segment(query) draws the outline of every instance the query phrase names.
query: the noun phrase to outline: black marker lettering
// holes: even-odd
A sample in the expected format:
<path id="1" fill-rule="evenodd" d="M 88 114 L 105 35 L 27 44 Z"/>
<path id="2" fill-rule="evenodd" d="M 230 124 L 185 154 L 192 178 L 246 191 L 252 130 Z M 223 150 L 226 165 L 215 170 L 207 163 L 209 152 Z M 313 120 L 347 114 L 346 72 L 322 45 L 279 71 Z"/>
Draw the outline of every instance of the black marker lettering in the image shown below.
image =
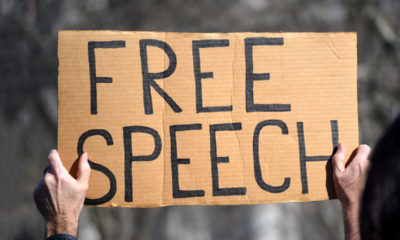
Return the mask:
<path id="1" fill-rule="evenodd" d="M 311 162 L 320 161 L 328 161 L 330 160 L 332 156 L 331 155 L 321 156 L 307 156 L 306 153 L 305 140 L 303 126 L 303 122 L 297 122 L 298 139 L 300 160 L 301 181 L 302 183 L 302 194 L 308 194 L 308 186 L 307 173 L 306 164 L 309 160 Z M 332 141 L 333 149 L 338 146 L 338 124 L 337 120 L 332 120 L 330 121 L 331 125 Z"/>
<path id="2" fill-rule="evenodd" d="M 172 178 L 173 198 L 181 198 L 198 197 L 202 197 L 206 194 L 204 190 L 180 190 L 179 185 L 178 168 L 178 164 L 190 164 L 190 159 L 183 159 L 177 157 L 177 149 L 176 132 L 179 131 L 198 130 L 202 129 L 201 124 L 191 124 L 189 125 L 174 125 L 170 126 L 170 131 L 171 153 L 171 162 Z"/>
<path id="3" fill-rule="evenodd" d="M 266 120 L 257 124 L 257 125 L 254 132 L 253 139 L 253 151 L 254 167 L 254 171 L 255 179 L 258 185 L 263 189 L 271 193 L 280 193 L 288 189 L 290 185 L 290 179 L 291 178 L 287 177 L 284 179 L 284 183 L 280 186 L 272 186 L 266 183 L 265 182 L 262 177 L 260 162 L 259 157 L 259 135 L 262 129 L 266 126 L 276 126 L 280 128 L 281 128 L 282 134 L 287 135 L 288 133 L 288 128 L 286 124 L 282 121 L 280 120 Z"/>
<path id="4" fill-rule="evenodd" d="M 241 123 L 228 123 L 226 124 L 219 124 L 211 125 L 209 130 L 210 134 L 210 146 L 211 166 L 212 176 L 213 196 L 217 196 L 240 195 L 246 195 L 246 187 L 228 188 L 219 188 L 218 163 L 229 163 L 229 157 L 226 156 L 222 157 L 218 157 L 217 154 L 216 135 L 216 131 L 233 131 L 242 129 Z"/>
<path id="5" fill-rule="evenodd" d="M 193 59 L 194 71 L 196 90 L 196 109 L 197 113 L 202 112 L 213 112 L 228 111 L 232 111 L 232 106 L 219 106 L 205 107 L 203 106 L 202 89 L 202 79 L 209 78 L 213 78 L 213 72 L 201 72 L 200 63 L 200 56 L 199 49 L 201 48 L 224 47 L 229 46 L 229 40 L 226 39 L 222 40 L 196 40 L 192 42 L 192 49 Z"/>
<path id="6" fill-rule="evenodd" d="M 176 68 L 177 63 L 177 59 L 175 54 L 171 47 L 165 42 L 153 39 L 143 39 L 139 41 L 140 47 L 141 64 L 142 68 L 143 86 L 143 92 L 144 106 L 145 114 L 153 114 L 152 95 L 151 97 L 150 87 L 153 87 L 156 92 L 167 102 L 174 112 L 181 112 L 182 110 L 176 103 L 154 80 L 157 79 L 163 79 L 168 77 L 172 75 Z M 147 46 L 152 46 L 157 47 L 163 50 L 167 55 L 169 59 L 169 66 L 165 71 L 157 73 L 149 73 L 148 65 Z"/>
<path id="7" fill-rule="evenodd" d="M 133 202 L 132 185 L 132 161 L 151 161 L 156 159 L 160 154 L 162 146 L 161 138 L 157 131 L 151 128 L 143 126 L 129 126 L 123 128 L 124 145 L 125 159 L 125 202 Z M 152 154 L 148 155 L 144 155 L 134 156 L 132 154 L 132 132 L 147 133 L 153 137 L 155 146 Z"/>
<path id="8" fill-rule="evenodd" d="M 253 73 L 253 46 L 266 45 L 283 45 L 284 43 L 283 38 L 270 38 L 259 37 L 255 38 L 245 38 L 245 48 L 246 70 L 246 112 L 278 112 L 291 111 L 291 104 L 254 104 L 254 93 L 253 89 L 254 85 L 254 81 L 259 80 L 270 80 L 270 73 Z"/>
<path id="9" fill-rule="evenodd" d="M 103 42 L 91 41 L 89 42 L 88 43 L 88 57 L 89 63 L 90 81 L 91 111 L 91 115 L 96 115 L 98 111 L 97 110 L 97 83 L 112 83 L 112 78 L 110 77 L 97 77 L 96 74 L 96 65 L 95 52 L 95 48 L 125 48 L 125 41 L 113 41 Z"/>
<path id="10" fill-rule="evenodd" d="M 110 201 L 114 196 L 117 190 L 116 181 L 114 174 L 106 167 L 97 163 L 93 162 L 89 159 L 89 164 L 92 169 L 101 172 L 106 175 L 109 180 L 110 184 L 110 188 L 108 192 L 103 196 L 97 199 L 93 199 L 85 198 L 85 205 L 98 205 Z M 108 131 L 101 129 L 94 129 L 86 132 L 81 135 L 78 141 L 77 150 L 78 156 L 80 156 L 84 153 L 83 146 L 87 138 L 98 135 L 103 137 L 106 141 L 107 145 L 113 145 L 112 135 Z"/>

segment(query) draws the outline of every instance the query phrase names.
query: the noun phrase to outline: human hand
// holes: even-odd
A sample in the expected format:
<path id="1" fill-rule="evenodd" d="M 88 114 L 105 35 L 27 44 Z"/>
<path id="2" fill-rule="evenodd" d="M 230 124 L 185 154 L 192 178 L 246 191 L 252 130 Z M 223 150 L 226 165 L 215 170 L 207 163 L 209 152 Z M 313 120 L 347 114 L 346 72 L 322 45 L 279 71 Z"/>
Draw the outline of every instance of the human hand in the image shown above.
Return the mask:
<path id="1" fill-rule="evenodd" d="M 343 208 L 345 231 L 346 239 L 352 240 L 356 239 L 360 239 L 359 214 L 360 208 L 360 204 L 365 185 L 370 163 L 368 157 L 371 148 L 367 145 L 360 145 L 351 155 L 346 165 L 345 162 L 345 149 L 343 144 L 339 144 L 337 150 L 332 159 L 333 171 L 333 179 L 337 196 L 341 203 Z"/>
<path id="2" fill-rule="evenodd" d="M 353 152 L 348 161 L 347 166 L 345 166 L 345 149 L 343 144 L 339 144 L 337 150 L 332 159 L 333 169 L 334 172 L 333 175 L 337 196 L 340 201 L 344 207 L 356 206 L 360 203 L 365 184 L 370 162 L 369 163 L 368 156 L 370 152 L 370 147 L 367 145 L 361 145 Z"/>
<path id="3" fill-rule="evenodd" d="M 70 175 L 63 165 L 57 151 L 52 149 L 48 157 L 49 164 L 44 173 L 45 175 L 34 192 L 34 197 L 37 208 L 45 219 L 47 229 L 46 233 L 47 237 L 57 234 L 68 234 L 73 236 L 77 236 L 78 222 L 79 216 L 82 209 L 88 186 L 90 174 L 90 167 L 88 161 L 87 153 L 82 154 L 79 159 L 76 179 Z"/>

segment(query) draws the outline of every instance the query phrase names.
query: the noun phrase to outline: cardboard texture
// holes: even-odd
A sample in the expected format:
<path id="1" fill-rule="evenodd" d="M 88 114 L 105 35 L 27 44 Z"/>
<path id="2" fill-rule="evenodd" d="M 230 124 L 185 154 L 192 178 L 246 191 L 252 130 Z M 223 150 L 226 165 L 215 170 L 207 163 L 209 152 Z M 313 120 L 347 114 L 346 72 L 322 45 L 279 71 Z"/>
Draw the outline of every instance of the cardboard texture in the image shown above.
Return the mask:
<path id="1" fill-rule="evenodd" d="M 335 198 L 330 157 L 338 142 L 344 143 L 347 149 L 354 149 L 358 144 L 356 33 L 182 33 L 95 31 L 60 31 L 59 36 L 58 55 L 59 59 L 58 106 L 58 150 L 65 165 L 73 173 L 79 153 L 88 152 L 92 171 L 86 205 L 135 207 L 153 207 L 171 205 L 251 204 L 296 201 L 315 201 Z"/>

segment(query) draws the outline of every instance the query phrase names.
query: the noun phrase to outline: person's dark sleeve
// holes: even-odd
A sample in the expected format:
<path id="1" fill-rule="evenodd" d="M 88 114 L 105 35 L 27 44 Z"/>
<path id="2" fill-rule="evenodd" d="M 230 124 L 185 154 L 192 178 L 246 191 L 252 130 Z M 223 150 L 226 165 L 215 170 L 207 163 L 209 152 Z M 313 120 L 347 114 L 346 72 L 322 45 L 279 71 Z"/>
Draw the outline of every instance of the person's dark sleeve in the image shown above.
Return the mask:
<path id="1" fill-rule="evenodd" d="M 77 240 L 77 238 L 73 236 L 66 234 L 57 234 L 53 235 L 47 238 L 46 240 Z"/>

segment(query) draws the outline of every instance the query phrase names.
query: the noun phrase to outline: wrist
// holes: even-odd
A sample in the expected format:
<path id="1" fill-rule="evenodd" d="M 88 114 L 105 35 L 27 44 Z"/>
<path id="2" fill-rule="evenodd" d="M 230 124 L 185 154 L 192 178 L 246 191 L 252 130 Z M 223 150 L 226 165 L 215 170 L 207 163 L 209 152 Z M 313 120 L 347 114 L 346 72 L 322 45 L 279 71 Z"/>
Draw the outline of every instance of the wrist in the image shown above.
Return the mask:
<path id="1" fill-rule="evenodd" d="M 67 234 L 75 237 L 77 236 L 78 224 L 78 219 L 73 217 L 61 216 L 63 217 L 58 217 L 46 222 L 46 237 L 49 237 L 56 234 Z"/>
<path id="2" fill-rule="evenodd" d="M 360 203 L 358 202 L 349 202 L 345 204 L 342 204 L 343 212 L 345 214 L 359 215 L 358 212 L 359 214 L 360 207 Z"/>
<path id="3" fill-rule="evenodd" d="M 360 227 L 359 218 L 360 204 L 358 203 L 355 203 L 351 204 L 343 205 L 344 224 L 345 232 L 345 239 L 348 240 L 359 240 L 360 238 Z"/>

